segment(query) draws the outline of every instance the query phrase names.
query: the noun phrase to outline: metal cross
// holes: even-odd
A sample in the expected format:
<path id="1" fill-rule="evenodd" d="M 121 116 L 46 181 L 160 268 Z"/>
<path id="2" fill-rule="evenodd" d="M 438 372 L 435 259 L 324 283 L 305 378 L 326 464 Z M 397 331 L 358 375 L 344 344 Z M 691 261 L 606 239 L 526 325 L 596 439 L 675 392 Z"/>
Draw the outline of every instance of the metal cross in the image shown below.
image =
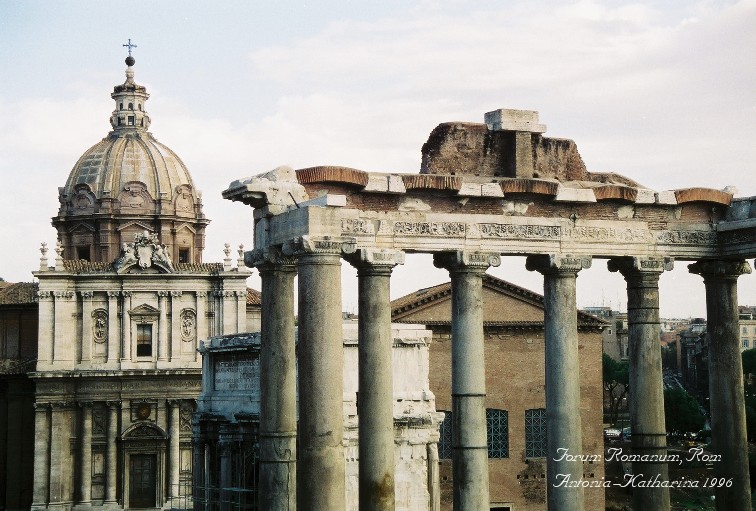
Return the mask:
<path id="1" fill-rule="evenodd" d="M 124 44 L 121 46 L 129 48 L 128 49 L 128 53 L 130 57 L 131 56 L 132 50 L 132 48 L 136 48 L 137 46 L 136 44 L 132 44 L 130 37 L 127 44 Z"/>

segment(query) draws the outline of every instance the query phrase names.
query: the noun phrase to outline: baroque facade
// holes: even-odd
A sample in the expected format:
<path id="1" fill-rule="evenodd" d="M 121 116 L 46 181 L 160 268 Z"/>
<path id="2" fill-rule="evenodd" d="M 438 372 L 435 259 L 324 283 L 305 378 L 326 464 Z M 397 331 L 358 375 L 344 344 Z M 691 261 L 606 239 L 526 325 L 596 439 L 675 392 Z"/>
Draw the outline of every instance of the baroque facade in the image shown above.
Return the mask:
<path id="1" fill-rule="evenodd" d="M 200 389 L 201 363 L 197 353 L 200 339 L 247 330 L 248 274 L 241 259 L 227 247 L 223 263 L 202 263 L 205 227 L 209 222 L 202 211 L 201 197 L 182 161 L 147 130 L 151 122 L 145 108 L 148 92 L 134 81 L 134 58 L 127 57 L 126 81 L 113 89 L 115 108 L 110 119 L 112 131 L 79 159 L 59 193 L 60 208 L 53 220 L 59 239 L 51 266 L 44 245 L 38 272 L 38 330 L 36 366 L 28 375 L 35 384 L 32 509 L 98 506 L 118 508 L 167 508 L 192 492 L 191 418 Z"/>

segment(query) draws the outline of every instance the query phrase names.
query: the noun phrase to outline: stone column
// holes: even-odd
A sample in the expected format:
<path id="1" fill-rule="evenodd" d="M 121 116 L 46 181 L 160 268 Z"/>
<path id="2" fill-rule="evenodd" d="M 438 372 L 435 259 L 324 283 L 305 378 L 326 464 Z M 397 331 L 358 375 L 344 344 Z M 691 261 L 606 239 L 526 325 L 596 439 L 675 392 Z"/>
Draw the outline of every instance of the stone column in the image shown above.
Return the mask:
<path id="1" fill-rule="evenodd" d="M 120 333 L 118 328 L 119 324 L 118 309 L 118 300 L 120 295 L 120 291 L 108 291 L 108 330 L 106 356 L 107 364 L 117 366 L 119 355 L 119 345 Z"/>
<path id="2" fill-rule="evenodd" d="M 709 387 L 713 453 L 721 456 L 721 461 L 714 462 L 714 476 L 732 482 L 731 487 L 724 483 L 715 488 L 716 506 L 717 511 L 746 511 L 751 509 L 750 483 L 741 352 L 740 346 L 737 289 L 737 277 L 751 272 L 749 264 L 744 261 L 711 260 L 699 262 L 689 265 L 689 272 L 703 276 L 706 292 L 707 318 L 707 331 L 709 338 Z"/>
<path id="3" fill-rule="evenodd" d="M 576 294 L 576 275 L 581 269 L 591 267 L 591 258 L 563 255 L 534 255 L 528 257 L 526 265 L 528 270 L 541 272 L 544 276 L 545 336 L 545 373 L 547 429 L 547 501 L 549 511 L 582 511 L 584 507 L 584 492 L 582 487 L 569 487 L 564 480 L 576 482 L 582 478 L 583 467 L 579 457 L 582 453 L 582 433 L 580 409 L 580 386 Z"/>
<path id="4" fill-rule="evenodd" d="M 294 309 L 294 278 L 296 274 L 295 259 L 283 257 L 277 250 L 264 253 L 248 252 L 249 266 L 257 266 L 262 280 L 262 307 L 260 370 L 261 397 L 260 410 L 259 504 L 261 509 L 276 511 L 296 511 L 296 488 L 297 460 L 296 441 L 297 429 L 296 370 Z"/>
<path id="5" fill-rule="evenodd" d="M 92 445 L 92 402 L 82 402 L 78 403 L 82 413 L 81 420 L 81 433 L 79 445 L 80 459 L 79 469 L 80 467 L 79 480 L 80 485 L 79 496 L 79 505 L 91 505 L 91 477 Z"/>
<path id="6" fill-rule="evenodd" d="M 299 327 L 298 331 L 299 393 L 299 444 L 297 476 L 297 508 L 308 511 L 324 511 L 345 509 L 345 464 L 343 442 L 343 332 L 341 302 L 341 253 L 354 253 L 356 243 L 353 239 L 337 238 L 314 238 L 307 236 L 295 239 L 285 247 L 285 253 L 298 255 Z"/>
<path id="7" fill-rule="evenodd" d="M 48 500 L 48 491 L 50 468 L 49 462 L 50 448 L 50 407 L 49 403 L 34 402 L 35 416 L 34 464 L 33 504 L 32 502 L 32 509 L 37 509 L 46 508 Z"/>
<path id="8" fill-rule="evenodd" d="M 452 309 L 451 325 L 452 345 L 452 432 L 453 505 L 455 510 L 466 511 L 489 509 L 489 489 L 487 435 L 485 404 L 486 389 L 485 384 L 485 349 L 484 342 L 482 277 L 489 266 L 497 266 L 501 263 L 499 254 L 472 252 L 453 252 L 434 255 L 434 266 L 448 269 L 451 277 Z"/>
<path id="9" fill-rule="evenodd" d="M 167 304 L 166 304 L 169 293 L 168 291 L 158 291 L 159 310 L 158 327 L 158 361 L 168 361 L 168 339 L 167 310 Z"/>
<path id="10" fill-rule="evenodd" d="M 633 454 L 650 455 L 655 459 L 664 459 L 667 453 L 660 337 L 659 300 L 658 284 L 660 275 L 663 271 L 672 269 L 674 263 L 668 258 L 646 258 L 625 257 L 609 260 L 608 267 L 611 272 L 619 271 L 626 279 L 628 300 L 627 304 L 628 316 L 630 405 Z M 670 510 L 669 488 L 654 484 L 644 485 L 639 484 L 632 487 L 634 510 Z M 653 462 L 633 461 L 633 474 L 638 477 L 638 481 L 669 481 L 667 462 Z"/>
<path id="11" fill-rule="evenodd" d="M 120 405 L 120 401 L 107 401 L 108 411 L 108 422 L 106 456 L 105 498 L 105 504 L 116 504 L 117 473 L 117 459 L 116 444 L 118 436 L 118 418 Z"/>
<path id="12" fill-rule="evenodd" d="M 168 493 L 170 498 L 178 498 L 180 493 L 180 400 L 168 400 L 170 417 L 169 426 L 169 489 Z"/>
<path id="13" fill-rule="evenodd" d="M 358 369 L 359 483 L 359 507 L 361 511 L 393 511 L 395 507 L 394 473 L 393 366 L 390 296 L 390 276 L 395 265 L 404 263 L 404 253 L 391 250 L 361 249 L 348 260 L 358 271 Z"/>

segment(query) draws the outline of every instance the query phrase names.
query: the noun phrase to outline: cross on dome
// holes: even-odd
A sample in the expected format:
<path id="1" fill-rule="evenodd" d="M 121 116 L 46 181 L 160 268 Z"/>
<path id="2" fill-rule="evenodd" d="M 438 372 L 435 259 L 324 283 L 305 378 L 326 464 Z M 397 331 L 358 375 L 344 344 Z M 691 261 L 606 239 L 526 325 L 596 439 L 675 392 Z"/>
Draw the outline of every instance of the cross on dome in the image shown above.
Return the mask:
<path id="1" fill-rule="evenodd" d="M 137 48 L 137 45 L 132 43 L 130 38 L 129 37 L 127 44 L 124 44 L 121 46 L 129 48 L 128 49 L 128 53 L 130 57 L 131 56 L 133 47 L 134 48 Z"/>

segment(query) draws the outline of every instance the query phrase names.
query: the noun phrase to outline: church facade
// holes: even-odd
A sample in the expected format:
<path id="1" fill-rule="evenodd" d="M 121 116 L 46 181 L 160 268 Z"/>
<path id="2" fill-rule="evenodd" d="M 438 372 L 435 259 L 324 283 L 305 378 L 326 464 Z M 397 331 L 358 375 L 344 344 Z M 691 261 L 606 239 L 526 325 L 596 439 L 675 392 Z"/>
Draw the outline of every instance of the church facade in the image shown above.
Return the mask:
<path id="1" fill-rule="evenodd" d="M 148 131 L 151 120 L 144 107 L 149 93 L 134 81 L 134 58 L 127 57 L 126 81 L 113 89 L 115 108 L 110 119 L 112 131 L 80 157 L 59 193 L 60 208 L 52 223 L 59 235 L 52 265 L 44 245 L 38 272 L 38 330 L 36 367 L 27 374 L 34 383 L 33 509 L 88 506 L 112 508 L 170 508 L 192 493 L 191 419 L 201 385 L 201 363 L 196 349 L 204 338 L 247 330 L 248 293 L 241 249 L 233 257 L 227 245 L 223 263 L 203 263 L 204 231 L 209 222 L 202 211 L 201 197 L 181 159 Z"/>

